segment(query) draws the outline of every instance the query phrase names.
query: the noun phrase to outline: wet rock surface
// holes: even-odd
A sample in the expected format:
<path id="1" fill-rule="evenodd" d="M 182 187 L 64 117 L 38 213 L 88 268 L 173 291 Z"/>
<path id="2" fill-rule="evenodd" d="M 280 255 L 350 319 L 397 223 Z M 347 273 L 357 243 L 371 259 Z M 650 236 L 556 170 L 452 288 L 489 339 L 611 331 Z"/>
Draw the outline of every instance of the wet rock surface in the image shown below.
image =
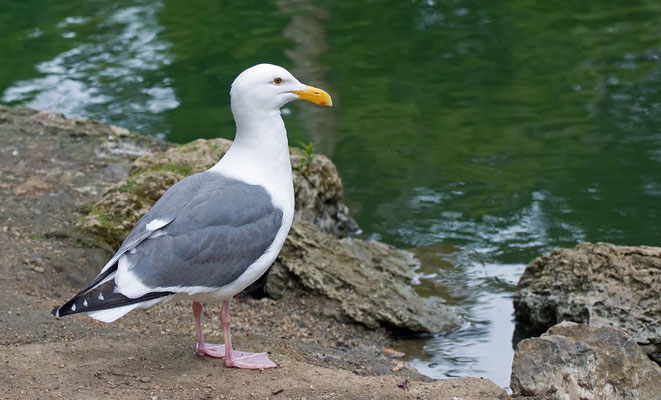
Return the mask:
<path id="1" fill-rule="evenodd" d="M 661 248 L 642 246 L 638 247 L 620 246 L 604 243 L 583 243 L 572 249 L 557 249 L 536 259 L 528 266 L 520 279 L 514 298 L 515 314 L 517 321 L 536 330 L 541 331 L 564 320 L 586 323 L 596 327 L 609 326 L 619 328 L 630 334 L 653 360 L 661 363 L 661 275 Z"/>
<path id="2" fill-rule="evenodd" d="M 514 357 L 510 387 L 514 398 L 525 399 L 591 400 L 596 399 L 658 399 L 661 394 L 661 368 L 647 357 L 632 337 L 620 330 L 610 327 L 597 327 L 569 322 L 564 322 L 551 328 L 540 337 L 521 341 L 518 345 Z"/>

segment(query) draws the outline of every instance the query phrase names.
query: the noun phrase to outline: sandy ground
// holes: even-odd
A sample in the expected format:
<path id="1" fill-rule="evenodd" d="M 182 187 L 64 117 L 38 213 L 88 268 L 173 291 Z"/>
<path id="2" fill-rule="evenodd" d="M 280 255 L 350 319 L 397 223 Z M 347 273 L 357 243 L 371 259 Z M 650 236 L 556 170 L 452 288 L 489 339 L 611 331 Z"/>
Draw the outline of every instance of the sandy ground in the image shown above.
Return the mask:
<path id="1" fill-rule="evenodd" d="M 270 351 L 279 368 L 270 370 L 250 371 L 225 368 L 221 360 L 198 357 L 192 352 L 195 339 L 192 315 L 189 303 L 168 304 L 134 312 L 112 324 L 102 324 L 81 314 L 56 320 L 49 311 L 73 294 L 95 275 L 111 254 L 89 238 L 79 236 L 71 228 L 90 202 L 98 198 L 109 184 L 123 178 L 134 156 L 128 151 L 113 153 L 107 137 L 94 137 L 69 129 L 60 129 L 34 122 L 34 111 L 0 108 L 0 242 L 0 395 L 4 398 L 45 398 L 88 399 L 92 398 L 185 399 L 486 399 L 507 398 L 506 393 L 489 380 L 477 378 L 436 381 L 426 379 L 404 364 L 381 353 L 394 343 L 385 330 L 374 331 L 331 319 L 323 313 L 323 306 L 313 297 L 286 301 L 239 299 L 233 302 L 233 340 L 236 348 L 248 351 Z M 211 305 L 212 319 L 204 321 L 207 342 L 223 343 L 217 308 Z M 141 138 L 137 143 L 122 144 L 125 149 L 159 149 L 163 143 Z M 406 381 L 406 390 L 397 385 Z"/>

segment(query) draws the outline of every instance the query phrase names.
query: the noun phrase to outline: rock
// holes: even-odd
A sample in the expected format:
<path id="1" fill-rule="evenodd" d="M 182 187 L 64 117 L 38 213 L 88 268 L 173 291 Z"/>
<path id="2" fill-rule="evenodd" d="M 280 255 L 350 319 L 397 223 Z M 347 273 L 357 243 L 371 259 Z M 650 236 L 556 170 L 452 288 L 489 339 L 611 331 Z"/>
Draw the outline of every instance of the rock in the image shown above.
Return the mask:
<path id="1" fill-rule="evenodd" d="M 29 196 L 34 196 L 35 194 L 43 192 L 53 186 L 53 182 L 48 182 L 48 177 L 45 178 L 40 176 L 32 176 L 25 182 L 17 186 L 13 190 L 13 194 L 16 196 L 28 195 Z"/>
<path id="2" fill-rule="evenodd" d="M 134 224 L 168 188 L 178 181 L 191 174 L 203 171 L 214 165 L 225 154 L 232 141 L 218 138 L 209 140 L 200 139 L 184 145 L 171 148 L 163 153 L 148 153 L 134 161 L 127 179 L 120 182 L 107 191 L 80 225 L 81 229 L 103 238 L 112 247 L 117 248 Z M 349 217 L 348 210 L 343 199 L 343 186 L 335 167 L 329 159 L 323 155 L 309 154 L 293 147 L 290 152 L 296 199 L 296 212 L 299 219 L 313 222 L 320 228 L 337 236 L 347 236 L 357 229 L 357 224 Z M 114 146 L 118 148 L 122 146 L 121 142 L 115 142 Z"/>
<path id="3" fill-rule="evenodd" d="M 620 330 L 609 327 L 597 327 L 569 322 L 564 322 L 553 327 L 540 337 L 523 340 L 518 344 L 514 357 L 510 386 L 514 398 L 571 400 L 576 399 L 659 399 L 661 392 L 661 368 L 647 357 L 632 337 Z"/>
<path id="4" fill-rule="evenodd" d="M 317 154 L 307 153 L 300 149 L 290 147 L 290 157 L 293 173 L 293 177 L 296 202 L 296 214 L 303 220 L 313 222 L 323 230 L 339 237 L 350 235 L 358 228 L 354 220 L 350 218 L 348 209 L 344 203 L 343 186 L 336 168 L 332 162 L 325 156 Z M 136 160 L 131 171 L 132 176 L 147 171 L 166 171 L 170 170 L 177 173 L 183 177 L 195 173 L 203 171 L 211 167 L 226 153 L 232 142 L 225 139 L 218 138 L 209 140 L 199 139 L 188 144 L 171 149 L 163 154 L 153 154 Z"/>
<path id="5" fill-rule="evenodd" d="M 590 324 L 597 327 L 612 326 L 623 330 L 630 334 L 653 360 L 661 361 L 661 266 L 661 248 L 644 246 L 638 247 L 617 246 L 605 243 L 583 243 L 572 249 L 557 249 L 533 261 L 526 269 L 520 279 L 514 298 L 515 317 L 521 324 L 540 331 L 564 320 Z"/>
<path id="6" fill-rule="evenodd" d="M 305 221 L 311 221 L 322 230 L 338 237 L 350 236 L 358 229 L 358 225 L 349 215 L 349 211 L 344 202 L 343 185 L 338 172 L 331 160 L 324 156 L 312 154 L 293 147 L 290 151 L 296 202 L 296 211 L 299 218 Z"/>
<path id="7" fill-rule="evenodd" d="M 25 114 L 30 113 L 30 121 L 42 126 L 47 132 L 58 134 L 61 132 L 65 132 L 72 136 L 99 137 L 104 137 L 105 139 L 117 137 L 128 138 L 130 132 L 123 128 L 102 123 L 102 122 L 86 118 L 66 118 L 61 112 L 50 110 L 38 111 L 25 108 Z M 127 141 L 124 145 L 133 145 L 133 141 Z M 148 149 L 142 149 L 147 153 Z M 132 135 L 134 140 L 136 135 Z"/>
<path id="8" fill-rule="evenodd" d="M 450 308 L 430 299 L 423 298 L 416 294 L 410 285 L 413 268 L 417 263 L 411 254 L 379 242 L 348 238 L 338 240 L 306 221 L 296 220 L 278 258 L 267 274 L 266 290 L 273 298 L 290 297 L 299 297 L 309 292 L 324 298 L 329 314 L 339 308 L 340 314 L 371 328 L 380 326 L 413 332 L 436 332 L 454 327 L 459 321 Z"/>
<path id="9" fill-rule="evenodd" d="M 343 186 L 336 168 L 328 158 L 295 149 L 290 150 L 296 200 L 296 216 L 291 232 L 278 259 L 266 277 L 266 291 L 273 297 L 298 296 L 311 293 L 327 302 L 328 313 L 341 318 L 347 318 L 373 328 L 384 326 L 410 332 L 435 332 L 455 326 L 458 320 L 451 310 L 437 301 L 422 298 L 409 286 L 413 277 L 411 271 L 416 262 L 410 254 L 377 242 L 352 239 L 338 239 L 352 233 L 357 227 L 343 201 Z M 135 223 L 169 187 L 186 176 L 206 170 L 217 162 L 228 150 L 231 142 L 225 139 L 199 140 L 185 145 L 171 148 L 162 153 L 150 153 L 135 159 L 127 178 L 111 187 L 92 208 L 78 225 L 81 230 L 103 240 L 113 248 L 117 249 Z"/>

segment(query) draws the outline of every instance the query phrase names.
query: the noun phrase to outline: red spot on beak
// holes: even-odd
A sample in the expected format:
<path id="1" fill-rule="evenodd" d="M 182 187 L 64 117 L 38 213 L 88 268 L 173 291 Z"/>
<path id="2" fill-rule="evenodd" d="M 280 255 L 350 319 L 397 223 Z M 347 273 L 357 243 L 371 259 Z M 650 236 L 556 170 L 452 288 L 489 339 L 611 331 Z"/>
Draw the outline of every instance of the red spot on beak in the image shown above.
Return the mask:
<path id="1" fill-rule="evenodd" d="M 327 104 L 325 101 L 322 101 L 318 104 L 322 106 L 323 106 Z"/>

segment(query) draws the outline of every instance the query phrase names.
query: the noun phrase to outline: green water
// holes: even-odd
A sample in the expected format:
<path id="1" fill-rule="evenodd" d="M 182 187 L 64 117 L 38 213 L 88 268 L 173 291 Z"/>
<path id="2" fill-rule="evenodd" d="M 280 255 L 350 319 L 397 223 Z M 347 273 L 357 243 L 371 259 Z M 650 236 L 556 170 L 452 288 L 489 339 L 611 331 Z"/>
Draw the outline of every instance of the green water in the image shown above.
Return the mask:
<path id="1" fill-rule="evenodd" d="M 63 1 L 25 0 L 0 7 L 0 102 L 58 109 L 71 116 L 87 116 L 181 143 L 200 137 L 233 137 L 233 124 L 229 106 L 229 84 L 240 71 L 260 61 L 285 65 L 304 82 L 327 89 L 337 105 L 331 109 L 296 103 L 284 110 L 291 143 L 316 142 L 318 151 L 332 157 L 344 180 L 348 204 L 366 236 L 416 250 L 423 263 L 418 291 L 459 307 L 466 321 L 458 331 L 402 343 L 413 365 L 432 377 L 481 375 L 508 386 L 513 334 L 511 295 L 526 262 L 555 246 L 572 246 L 583 240 L 661 246 L 661 3 L 654 1 L 533 2 L 529 1 L 371 1 L 363 2 L 282 0 L 274 2 L 176 1 Z"/>

